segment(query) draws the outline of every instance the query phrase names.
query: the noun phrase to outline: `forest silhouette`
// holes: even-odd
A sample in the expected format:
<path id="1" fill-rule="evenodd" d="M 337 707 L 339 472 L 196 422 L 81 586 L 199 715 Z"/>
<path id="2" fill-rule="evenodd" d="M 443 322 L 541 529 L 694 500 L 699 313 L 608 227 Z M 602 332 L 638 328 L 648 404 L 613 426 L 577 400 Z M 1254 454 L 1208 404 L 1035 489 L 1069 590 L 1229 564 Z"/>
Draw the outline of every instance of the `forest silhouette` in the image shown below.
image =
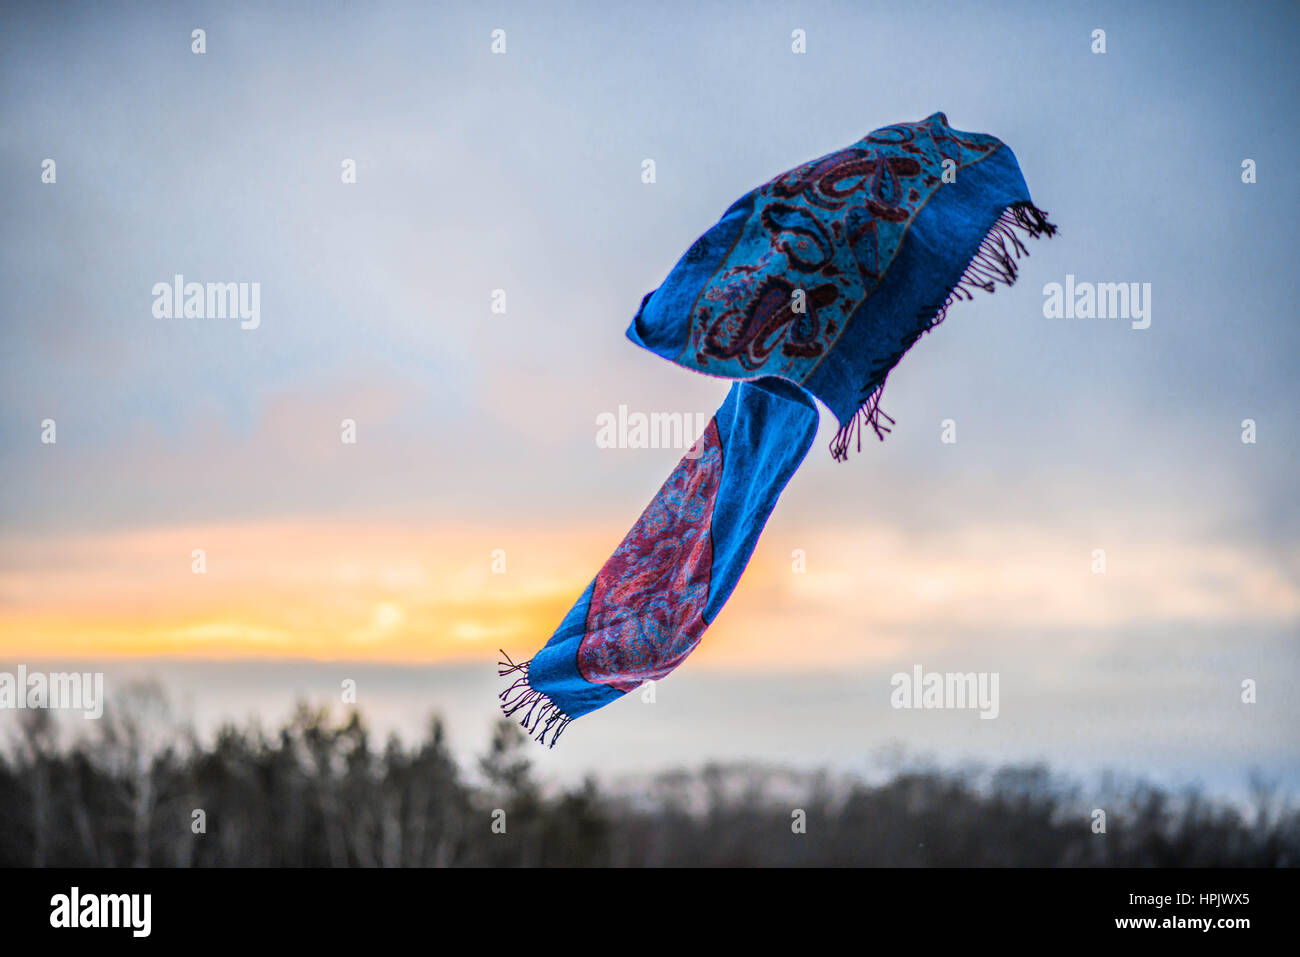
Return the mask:
<path id="1" fill-rule="evenodd" d="M 480 866 L 1294 866 L 1300 862 L 1300 809 L 1270 780 L 1253 775 L 1248 805 L 1109 776 L 1093 789 L 1061 779 L 1041 764 L 980 771 L 902 766 L 885 781 L 743 763 L 651 775 L 633 784 L 602 786 L 592 777 L 571 788 L 543 788 L 533 768 L 538 746 L 507 720 L 494 725 L 488 750 L 471 769 L 457 765 L 440 719 L 432 718 L 422 740 L 409 745 L 392 736 L 378 746 L 356 710 L 335 721 L 327 710 L 302 705 L 277 731 L 225 725 L 207 743 L 172 720 L 162 689 L 147 683 L 118 698 L 89 735 L 65 742 L 48 711 L 24 711 L 0 751 L 0 866 L 186 867 L 191 866 L 429 867 Z M 1095 832 L 1098 810 L 1105 811 L 1105 833 Z"/>

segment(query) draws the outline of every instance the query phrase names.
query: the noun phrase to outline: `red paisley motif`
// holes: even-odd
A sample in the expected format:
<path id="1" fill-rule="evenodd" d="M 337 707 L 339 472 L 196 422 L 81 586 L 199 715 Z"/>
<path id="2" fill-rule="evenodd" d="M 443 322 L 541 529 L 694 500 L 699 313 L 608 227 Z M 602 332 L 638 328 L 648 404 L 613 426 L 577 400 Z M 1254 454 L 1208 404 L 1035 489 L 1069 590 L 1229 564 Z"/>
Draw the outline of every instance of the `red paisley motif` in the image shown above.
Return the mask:
<path id="1" fill-rule="evenodd" d="M 697 447 L 700 455 L 684 457 L 596 577 L 586 619 L 586 631 L 577 655 L 577 666 L 585 681 L 609 685 L 625 693 L 669 673 L 696 647 L 704 630 L 703 613 L 707 603 L 712 567 L 711 522 L 722 471 L 722 450 L 715 420 L 711 420 Z"/>

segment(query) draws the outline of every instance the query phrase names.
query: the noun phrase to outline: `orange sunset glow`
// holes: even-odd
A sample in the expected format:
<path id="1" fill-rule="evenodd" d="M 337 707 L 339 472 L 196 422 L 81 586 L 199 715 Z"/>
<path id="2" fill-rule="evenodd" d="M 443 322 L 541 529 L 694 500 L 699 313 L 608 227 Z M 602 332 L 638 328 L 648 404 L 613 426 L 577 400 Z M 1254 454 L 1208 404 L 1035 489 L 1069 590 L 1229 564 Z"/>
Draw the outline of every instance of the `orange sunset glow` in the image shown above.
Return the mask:
<path id="1" fill-rule="evenodd" d="M 498 648 L 524 653 L 549 635 L 614 542 L 606 529 L 476 529 L 435 524 L 358 521 L 236 523 L 71 536 L 21 544 L 29 561 L 0 575 L 0 657 L 152 656 L 294 658 L 425 663 L 492 659 Z M 969 528 L 927 543 L 912 542 L 892 528 L 799 531 L 799 559 L 791 533 L 776 521 L 733 600 L 699 650 L 697 662 L 795 669 L 870 658 L 905 647 L 907 633 L 937 626 L 964 628 L 1102 627 L 1146 621 L 1286 621 L 1300 614 L 1300 591 L 1267 556 L 1236 547 L 1189 543 L 1115 542 L 1125 573 L 1108 577 L 1090 574 L 1089 556 L 1061 547 L 1058 537 L 1031 529 Z M 820 635 L 814 643 L 781 640 L 790 628 Z"/>

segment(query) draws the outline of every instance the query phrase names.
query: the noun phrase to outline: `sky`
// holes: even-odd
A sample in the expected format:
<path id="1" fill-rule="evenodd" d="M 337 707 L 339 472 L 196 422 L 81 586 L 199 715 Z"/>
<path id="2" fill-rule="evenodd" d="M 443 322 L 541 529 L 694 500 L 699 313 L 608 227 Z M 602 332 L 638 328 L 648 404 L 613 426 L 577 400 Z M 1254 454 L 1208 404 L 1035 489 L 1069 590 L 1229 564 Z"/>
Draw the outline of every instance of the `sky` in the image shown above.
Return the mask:
<path id="1" fill-rule="evenodd" d="M 109 688 L 152 673 L 199 724 L 254 714 L 271 721 L 300 696 L 330 702 L 343 678 L 358 676 L 360 705 L 388 727 L 410 731 L 441 710 L 465 750 L 482 745 L 493 712 L 497 648 L 524 658 L 542 644 L 676 463 L 681 449 L 598 448 L 596 417 L 619 410 L 712 414 L 728 385 L 666 363 L 623 338 L 640 300 L 736 197 L 798 163 L 849 144 L 874 128 L 944 110 L 954 128 L 995 134 L 1014 148 L 1036 202 L 1062 230 L 1033 246 L 1017 286 L 962 304 L 891 373 L 883 402 L 895 431 L 842 464 L 830 461 L 831 419 L 781 499 L 739 588 L 688 662 L 660 685 L 653 706 L 630 697 L 576 724 L 538 764 L 556 778 L 610 768 L 633 771 L 723 757 L 848 766 L 890 743 L 950 760 L 1045 760 L 1071 771 L 1111 766 L 1226 788 L 1256 766 L 1300 786 L 1300 517 L 1297 512 L 1297 325 L 1294 53 L 1300 20 L 1294 4 L 670 3 L 655 4 L 9 4 L 0 15 L 0 286 L 0 667 L 103 667 Z M 891 709 L 890 674 L 924 668 L 1001 674 L 1000 718 Z M 155 317 L 153 286 L 179 274 L 192 281 L 260 283 L 260 324 Z M 1077 281 L 1150 283 L 1151 323 L 1043 317 L 1044 284 Z M 1258 681 L 1257 703 L 1240 702 L 1242 680 Z M 791 52 L 792 30 L 805 30 L 807 53 Z M 356 443 L 340 441 L 342 420 L 356 422 Z"/>

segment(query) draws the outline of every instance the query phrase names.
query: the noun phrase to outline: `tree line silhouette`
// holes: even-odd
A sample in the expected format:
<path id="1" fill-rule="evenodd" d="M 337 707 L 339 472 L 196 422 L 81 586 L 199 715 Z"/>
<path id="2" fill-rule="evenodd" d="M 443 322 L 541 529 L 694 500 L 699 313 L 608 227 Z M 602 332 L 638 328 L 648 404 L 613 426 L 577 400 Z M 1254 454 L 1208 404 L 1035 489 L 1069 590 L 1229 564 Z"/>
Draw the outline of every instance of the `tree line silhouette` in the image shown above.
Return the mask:
<path id="1" fill-rule="evenodd" d="M 602 789 L 593 778 L 559 791 L 540 786 L 531 765 L 537 749 L 510 721 L 495 724 L 488 749 L 472 771 L 457 766 L 439 719 L 432 719 L 423 740 L 408 746 L 393 737 L 377 747 L 357 711 L 340 720 L 303 704 L 278 731 L 226 725 L 207 744 L 171 722 L 164 695 L 155 684 L 137 687 L 99 721 L 93 735 L 63 744 L 48 711 L 23 712 L 0 755 L 0 866 L 716 866 L 1294 866 L 1300 862 L 1300 810 L 1274 784 L 1255 776 L 1249 810 L 1190 790 L 1175 793 L 1143 782 L 1110 783 L 1090 792 L 1054 776 L 1042 765 L 1006 767 L 990 773 L 906 767 L 881 784 L 846 775 L 737 764 L 654 775 L 632 787 Z M 1098 809 L 1105 812 L 1105 833 L 1095 833 Z"/>

